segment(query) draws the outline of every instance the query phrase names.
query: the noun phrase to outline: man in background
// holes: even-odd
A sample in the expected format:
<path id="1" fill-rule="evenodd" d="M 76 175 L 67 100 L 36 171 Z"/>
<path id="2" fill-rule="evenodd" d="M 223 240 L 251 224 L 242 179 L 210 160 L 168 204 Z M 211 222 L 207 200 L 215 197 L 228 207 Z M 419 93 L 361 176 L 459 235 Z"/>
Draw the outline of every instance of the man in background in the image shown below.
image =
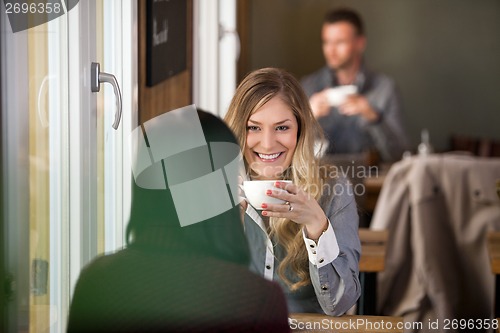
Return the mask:
<path id="1" fill-rule="evenodd" d="M 309 97 L 314 116 L 318 119 L 329 141 L 328 154 L 351 154 L 364 153 L 375 150 L 380 158 L 385 161 L 392 161 L 399 160 L 407 146 L 407 140 L 405 131 L 403 127 L 400 100 L 393 80 L 387 76 L 368 71 L 364 64 L 363 58 L 366 42 L 363 23 L 359 15 L 351 9 L 337 9 L 327 13 L 323 22 L 322 31 L 322 48 L 326 63 L 324 67 L 304 78 L 301 82 L 306 93 Z M 342 85 L 356 90 L 345 96 L 341 96 Z"/>

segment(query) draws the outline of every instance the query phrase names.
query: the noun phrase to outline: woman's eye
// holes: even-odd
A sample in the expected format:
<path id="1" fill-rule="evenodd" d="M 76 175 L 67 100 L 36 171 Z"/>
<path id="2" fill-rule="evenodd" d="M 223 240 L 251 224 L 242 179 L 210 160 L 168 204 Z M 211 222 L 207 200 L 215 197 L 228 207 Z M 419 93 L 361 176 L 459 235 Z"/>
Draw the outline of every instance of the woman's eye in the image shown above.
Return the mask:
<path id="1" fill-rule="evenodd" d="M 275 128 L 277 129 L 275 130 L 280 131 L 285 131 L 290 127 L 286 126 L 279 126 Z"/>
<path id="2" fill-rule="evenodd" d="M 249 125 L 251 126 L 247 126 L 247 130 L 250 131 L 256 131 L 260 129 L 256 126 Z"/>

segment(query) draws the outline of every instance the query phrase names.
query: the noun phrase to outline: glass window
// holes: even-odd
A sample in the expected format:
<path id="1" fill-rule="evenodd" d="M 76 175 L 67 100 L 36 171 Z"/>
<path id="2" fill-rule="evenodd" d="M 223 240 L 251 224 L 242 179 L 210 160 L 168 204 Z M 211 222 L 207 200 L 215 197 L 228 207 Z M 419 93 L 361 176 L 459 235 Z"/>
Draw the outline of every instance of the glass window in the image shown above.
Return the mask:
<path id="1" fill-rule="evenodd" d="M 58 18 L 28 30 L 13 33 L 4 9 L 1 14 L 1 70 L 2 78 L 1 103 L 2 205 L 1 220 L 3 233 L 1 256 L 5 266 L 4 278 L 9 286 L 5 325 L 6 332 L 64 332 L 72 289 L 82 267 L 97 254 L 113 251 L 123 246 L 123 232 L 128 213 L 130 170 L 127 151 L 123 144 L 133 124 L 132 111 L 136 102 L 132 93 L 136 84 L 134 49 L 136 34 L 132 33 L 137 10 L 134 1 L 107 0 L 86 0 Z M 101 93 L 91 93 L 89 83 L 90 77 L 89 68 L 92 61 L 101 62 L 101 71 L 113 73 L 117 78 L 123 94 L 123 114 L 119 129 L 115 130 L 111 127 L 115 112 L 115 97 L 112 88 L 101 85 Z"/>

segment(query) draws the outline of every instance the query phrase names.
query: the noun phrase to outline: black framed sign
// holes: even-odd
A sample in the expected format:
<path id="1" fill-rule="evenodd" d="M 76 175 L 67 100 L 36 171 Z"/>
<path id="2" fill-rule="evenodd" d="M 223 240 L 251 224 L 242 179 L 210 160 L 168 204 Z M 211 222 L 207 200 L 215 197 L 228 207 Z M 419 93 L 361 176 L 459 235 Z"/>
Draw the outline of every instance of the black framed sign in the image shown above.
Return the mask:
<path id="1" fill-rule="evenodd" d="M 146 19 L 147 23 L 146 34 L 147 32 L 146 51 L 146 86 L 153 86 L 187 69 L 187 0 L 147 0 Z"/>

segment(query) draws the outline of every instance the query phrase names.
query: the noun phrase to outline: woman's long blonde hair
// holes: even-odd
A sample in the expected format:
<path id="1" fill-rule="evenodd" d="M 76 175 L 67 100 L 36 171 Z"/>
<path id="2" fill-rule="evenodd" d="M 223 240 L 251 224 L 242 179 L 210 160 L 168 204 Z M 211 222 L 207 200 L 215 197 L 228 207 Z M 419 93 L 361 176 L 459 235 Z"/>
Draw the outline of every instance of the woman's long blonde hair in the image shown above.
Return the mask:
<path id="1" fill-rule="evenodd" d="M 240 83 L 230 104 L 225 120 L 236 136 L 242 150 L 246 149 L 247 123 L 251 115 L 271 99 L 278 96 L 290 107 L 298 122 L 297 143 L 290 167 L 283 173 L 283 179 L 289 179 L 317 200 L 320 196 L 324 181 L 319 171 L 319 162 L 314 153 L 315 140 L 323 137 L 322 130 L 312 113 L 308 99 L 296 78 L 285 70 L 276 68 L 264 68 L 252 72 Z M 302 235 L 302 226 L 288 219 L 280 218 L 270 218 L 270 235 L 277 235 L 277 240 L 286 250 L 285 257 L 278 267 L 278 274 L 291 290 L 295 290 L 310 283 L 310 279 L 307 252 Z M 298 277 L 292 281 L 284 273 L 290 269 Z M 245 167 L 249 167 L 245 160 Z"/>

